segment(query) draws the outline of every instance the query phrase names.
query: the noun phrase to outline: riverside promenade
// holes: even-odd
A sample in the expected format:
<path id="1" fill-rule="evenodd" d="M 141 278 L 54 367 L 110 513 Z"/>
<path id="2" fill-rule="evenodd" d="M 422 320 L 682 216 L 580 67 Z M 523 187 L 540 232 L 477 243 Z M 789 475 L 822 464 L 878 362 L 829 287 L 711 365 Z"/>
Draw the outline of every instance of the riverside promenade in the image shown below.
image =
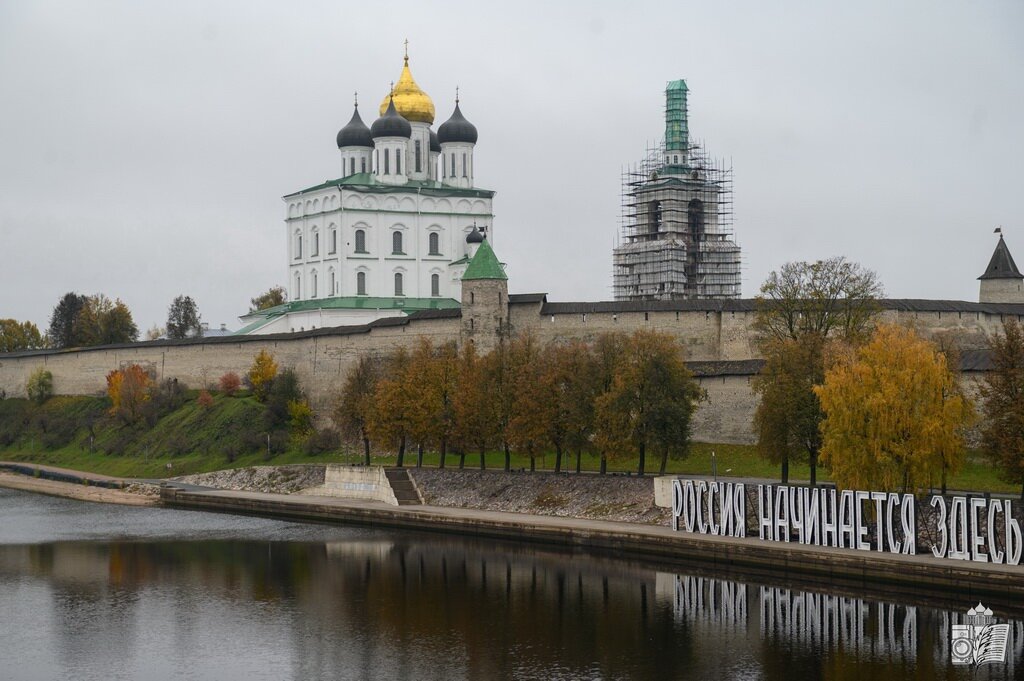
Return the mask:
<path id="1" fill-rule="evenodd" d="M 622 558 L 636 557 L 670 565 L 697 564 L 726 576 L 731 571 L 789 577 L 805 581 L 865 587 L 900 594 L 909 590 L 976 599 L 995 597 L 1024 604 L 1024 567 L 941 559 L 928 555 L 910 556 L 765 541 L 754 538 L 717 537 L 677 531 L 665 526 L 424 505 L 394 506 L 380 502 L 327 497 L 189 488 L 166 482 L 161 489 L 161 503 L 170 507 L 255 515 L 295 520 L 354 524 L 395 529 L 436 532 L 554 545 Z"/>

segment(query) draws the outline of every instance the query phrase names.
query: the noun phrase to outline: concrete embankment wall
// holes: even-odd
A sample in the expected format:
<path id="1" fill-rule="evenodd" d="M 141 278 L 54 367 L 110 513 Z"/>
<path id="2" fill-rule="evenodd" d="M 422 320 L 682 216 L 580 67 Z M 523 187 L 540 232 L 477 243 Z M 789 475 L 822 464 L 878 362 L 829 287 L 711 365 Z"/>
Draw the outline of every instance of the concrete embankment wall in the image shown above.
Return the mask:
<path id="1" fill-rule="evenodd" d="M 669 527 L 435 507 L 401 507 L 320 498 L 223 491 L 196 492 L 164 486 L 160 499 L 167 506 L 304 520 L 358 524 L 410 530 L 420 530 L 559 545 L 609 553 L 619 557 L 640 557 L 681 564 L 689 563 L 768 572 L 790 576 L 849 583 L 899 585 L 980 599 L 996 595 L 1002 599 L 1024 599 L 1024 572 L 1020 567 L 936 559 L 930 556 L 907 556 L 792 544 L 674 532 Z"/>
<path id="2" fill-rule="evenodd" d="M 352 499 L 359 499 L 382 502 L 398 507 L 398 501 L 386 475 L 384 467 L 359 467 L 332 465 L 327 465 L 324 474 L 324 484 L 320 487 L 305 491 L 304 494 Z"/>

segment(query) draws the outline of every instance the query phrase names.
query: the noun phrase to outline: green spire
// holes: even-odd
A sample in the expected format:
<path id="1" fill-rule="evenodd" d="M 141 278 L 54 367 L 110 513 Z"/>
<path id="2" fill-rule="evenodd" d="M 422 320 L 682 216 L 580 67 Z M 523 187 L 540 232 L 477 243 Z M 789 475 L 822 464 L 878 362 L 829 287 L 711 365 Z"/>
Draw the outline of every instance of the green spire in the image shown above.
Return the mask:
<path id="1" fill-rule="evenodd" d="M 666 121 L 665 146 L 667 151 L 686 151 L 688 147 L 687 94 L 688 90 L 685 80 L 676 80 L 668 83 L 666 90 Z"/>
<path id="2" fill-rule="evenodd" d="M 507 276 L 488 242 L 484 240 L 471 260 L 465 272 L 462 277 L 462 281 L 495 279 L 500 280 L 507 280 Z"/>

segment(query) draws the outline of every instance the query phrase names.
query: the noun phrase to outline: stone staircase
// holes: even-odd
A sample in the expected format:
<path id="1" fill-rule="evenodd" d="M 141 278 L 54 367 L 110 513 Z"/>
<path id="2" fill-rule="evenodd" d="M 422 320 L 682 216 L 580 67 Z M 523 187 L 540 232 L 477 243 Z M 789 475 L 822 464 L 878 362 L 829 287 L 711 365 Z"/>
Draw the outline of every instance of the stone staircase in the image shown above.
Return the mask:
<path id="1" fill-rule="evenodd" d="M 417 487 L 414 480 L 408 470 L 404 468 L 389 468 L 384 471 L 389 484 L 399 505 L 419 505 L 423 504 L 422 496 Z"/>

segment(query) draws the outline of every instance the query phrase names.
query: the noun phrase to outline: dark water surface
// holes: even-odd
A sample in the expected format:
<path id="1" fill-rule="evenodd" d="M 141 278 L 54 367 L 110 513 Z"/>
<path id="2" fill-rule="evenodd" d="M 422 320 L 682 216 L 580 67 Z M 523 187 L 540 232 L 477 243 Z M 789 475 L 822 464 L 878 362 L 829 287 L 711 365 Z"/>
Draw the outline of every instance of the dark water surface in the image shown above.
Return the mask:
<path id="1" fill-rule="evenodd" d="M 1007 663 L 973 669 L 950 664 L 951 626 L 960 623 L 971 603 L 952 593 L 939 598 L 906 594 L 868 594 L 845 587 L 805 587 L 764 578 L 663 567 L 514 543 L 276 521 L 207 513 L 90 504 L 0 489 L 0 679 L 242 679 L 663 679 L 958 678 L 1013 679 L 1024 673 L 1024 614 L 1019 603 L 986 602 L 999 621 L 1012 624 Z"/>

